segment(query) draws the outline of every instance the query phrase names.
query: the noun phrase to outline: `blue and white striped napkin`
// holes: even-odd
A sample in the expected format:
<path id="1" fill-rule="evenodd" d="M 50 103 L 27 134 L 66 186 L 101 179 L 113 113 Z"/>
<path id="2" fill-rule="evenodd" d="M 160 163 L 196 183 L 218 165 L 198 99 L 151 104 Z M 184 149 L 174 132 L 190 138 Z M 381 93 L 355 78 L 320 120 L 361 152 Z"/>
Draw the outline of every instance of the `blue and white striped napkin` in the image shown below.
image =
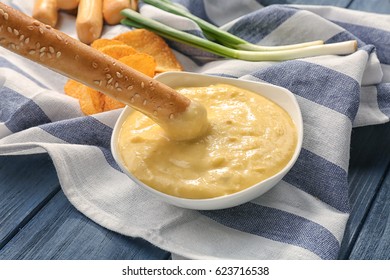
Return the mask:
<path id="1" fill-rule="evenodd" d="M 214 211 L 195 211 L 178 208 L 159 201 L 138 187 L 119 170 L 110 152 L 110 136 L 120 110 L 83 117 L 76 100 L 62 93 L 66 78 L 0 48 L 0 155 L 49 153 L 53 160 L 63 190 L 70 202 L 80 211 L 99 224 L 122 234 L 143 238 L 164 249 L 186 258 L 203 259 L 336 259 L 349 215 L 347 176 L 351 133 L 352 127 L 389 122 L 390 112 L 390 16 L 347 10 L 335 7 L 278 5 L 262 7 L 254 0 L 231 1 L 219 0 L 183 1 L 192 12 L 254 43 L 277 45 L 322 39 L 327 42 L 358 38 L 359 51 L 347 56 L 324 56 L 281 62 L 250 62 L 222 59 L 174 42 L 176 53 L 186 70 L 255 81 L 264 81 L 285 87 L 296 95 L 303 114 L 304 134 L 303 149 L 296 164 L 284 179 L 268 193 L 246 204 L 229 209 Z M 195 33 L 200 31 L 195 24 L 144 5 L 141 13 Z M 60 29 L 74 36 L 73 19 L 68 15 L 62 15 Z M 15 7 L 31 14 L 31 1 L 7 1 Z M 109 37 L 126 30 L 122 25 L 106 30 L 104 36 Z"/>

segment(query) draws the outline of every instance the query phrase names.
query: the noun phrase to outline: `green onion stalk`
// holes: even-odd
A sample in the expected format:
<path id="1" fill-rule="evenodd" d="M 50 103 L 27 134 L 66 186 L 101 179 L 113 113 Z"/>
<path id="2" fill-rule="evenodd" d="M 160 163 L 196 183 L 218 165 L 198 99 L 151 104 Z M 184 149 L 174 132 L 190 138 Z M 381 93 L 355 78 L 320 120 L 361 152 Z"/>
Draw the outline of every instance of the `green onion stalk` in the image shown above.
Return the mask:
<path id="1" fill-rule="evenodd" d="M 190 13 L 184 9 L 173 3 L 169 0 L 144 0 L 143 2 L 156 7 L 162 10 L 178 15 L 188 18 L 194 21 L 202 30 L 206 36 L 212 38 L 221 44 L 236 49 L 243 50 L 264 51 L 283 50 L 300 48 L 308 46 L 317 45 L 321 45 L 325 42 L 319 40 L 297 44 L 288 45 L 280 46 L 262 46 L 253 44 L 242 39 L 230 33 L 225 31 L 210 23 Z"/>
<path id="2" fill-rule="evenodd" d="M 355 52 L 357 48 L 357 44 L 356 40 L 347 41 L 329 44 L 304 46 L 299 48 L 279 50 L 258 51 L 240 50 L 219 44 L 185 32 L 178 30 L 146 17 L 137 12 L 130 9 L 125 9 L 120 12 L 126 18 L 121 21 L 122 24 L 137 28 L 143 28 L 151 31 L 165 38 L 187 44 L 191 46 L 196 47 L 226 58 L 230 58 L 251 61 L 280 61 L 308 57 L 323 55 L 345 55 Z"/>

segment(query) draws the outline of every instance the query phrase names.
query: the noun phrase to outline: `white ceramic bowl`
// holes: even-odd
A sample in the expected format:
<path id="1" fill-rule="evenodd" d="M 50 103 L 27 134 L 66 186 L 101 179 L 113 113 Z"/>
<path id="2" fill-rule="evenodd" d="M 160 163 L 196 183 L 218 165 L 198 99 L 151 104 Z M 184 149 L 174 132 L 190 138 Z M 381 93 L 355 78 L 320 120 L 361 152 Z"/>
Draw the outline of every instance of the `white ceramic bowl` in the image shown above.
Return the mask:
<path id="1" fill-rule="evenodd" d="M 242 204 L 258 197 L 268 191 L 280 181 L 292 167 L 296 161 L 301 150 L 303 134 L 303 126 L 301 112 L 295 97 L 291 92 L 284 88 L 265 83 L 212 76 L 193 73 L 181 72 L 167 72 L 155 77 L 155 79 L 168 85 L 173 88 L 179 87 L 202 86 L 206 86 L 218 83 L 224 83 L 233 85 L 260 94 L 276 103 L 287 111 L 296 125 L 298 138 L 296 149 L 291 159 L 288 163 L 280 172 L 269 178 L 261 182 L 243 190 L 229 195 L 213 198 L 203 199 L 189 199 L 172 196 L 158 191 L 146 185 L 130 173 L 126 168 L 117 148 L 118 138 L 121 126 L 126 119 L 134 110 L 130 107 L 126 107 L 121 114 L 114 128 L 111 141 L 111 147 L 114 158 L 122 170 L 126 174 L 141 187 L 143 187 L 158 198 L 170 204 L 185 208 L 201 210 L 212 210 L 233 207 Z"/>

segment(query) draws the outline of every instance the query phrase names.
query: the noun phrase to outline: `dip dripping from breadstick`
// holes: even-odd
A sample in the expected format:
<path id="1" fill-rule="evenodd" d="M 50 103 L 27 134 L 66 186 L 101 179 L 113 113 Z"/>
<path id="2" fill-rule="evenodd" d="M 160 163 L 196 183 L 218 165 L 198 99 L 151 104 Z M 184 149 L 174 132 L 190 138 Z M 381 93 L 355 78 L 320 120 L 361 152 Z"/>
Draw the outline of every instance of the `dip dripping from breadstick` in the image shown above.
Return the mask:
<path id="1" fill-rule="evenodd" d="M 185 97 L 166 85 L 151 78 L 67 35 L 24 14 L 0 2 L 0 45 L 7 49 L 99 91 L 110 96 L 143 113 L 152 119 L 164 129 L 168 137 L 175 140 L 188 140 L 202 135 L 208 129 L 207 113 L 205 108 L 200 104 Z"/>

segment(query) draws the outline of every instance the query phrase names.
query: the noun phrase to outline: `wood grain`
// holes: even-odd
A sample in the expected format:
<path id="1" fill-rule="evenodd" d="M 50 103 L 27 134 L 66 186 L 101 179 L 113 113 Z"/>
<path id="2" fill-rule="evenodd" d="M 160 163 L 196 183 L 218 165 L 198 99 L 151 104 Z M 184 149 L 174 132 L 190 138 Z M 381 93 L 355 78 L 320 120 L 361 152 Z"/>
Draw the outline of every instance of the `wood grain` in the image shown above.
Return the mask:
<path id="1" fill-rule="evenodd" d="M 0 259 L 57 259 L 55 260 L 89 259 L 93 260 L 104 259 L 116 260 L 117 259 L 166 259 L 170 257 L 170 254 L 152 245 L 141 239 L 135 239 L 123 236 L 103 228 L 84 216 L 79 212 L 70 204 L 61 191 L 26 225 L 24 229 L 17 234 L 0 252 Z"/>
<path id="2" fill-rule="evenodd" d="M 52 196 L 60 190 L 56 173 L 48 156 L 44 154 L 45 155 L 0 157 L 0 249 L 43 207 Z"/>
<path id="3" fill-rule="evenodd" d="M 356 245 L 356 241 L 361 234 L 361 230 L 371 209 L 376 202 L 375 198 L 381 187 L 384 176 L 388 173 L 388 166 L 390 162 L 390 146 L 385 139 L 390 139 L 390 124 L 385 125 L 371 126 L 355 129 L 353 131 L 351 143 L 351 154 L 349 176 L 350 197 L 351 207 L 351 215 L 348 222 L 344 238 L 341 247 L 339 259 L 349 259 L 351 253 Z M 378 258 L 386 258 L 386 256 L 375 256 Z M 379 242 L 379 239 L 374 242 Z"/>
<path id="4" fill-rule="evenodd" d="M 54 167 L 48 155 L 32 155 L 28 156 L 14 156 L 0 157 L 0 234 L 1 240 L 0 259 L 119 259 L 170 259 L 170 253 L 164 251 L 141 239 L 136 239 L 124 236 L 108 230 L 98 225 L 76 210 L 69 202 L 60 189 Z"/>
<path id="5" fill-rule="evenodd" d="M 383 183 L 381 184 L 379 192 L 375 198 L 375 199 L 359 234 L 354 245 L 351 249 L 351 254 L 349 255 L 349 259 L 360 260 L 390 260 L 390 182 L 390 173 L 387 171 L 387 175 Z"/>

